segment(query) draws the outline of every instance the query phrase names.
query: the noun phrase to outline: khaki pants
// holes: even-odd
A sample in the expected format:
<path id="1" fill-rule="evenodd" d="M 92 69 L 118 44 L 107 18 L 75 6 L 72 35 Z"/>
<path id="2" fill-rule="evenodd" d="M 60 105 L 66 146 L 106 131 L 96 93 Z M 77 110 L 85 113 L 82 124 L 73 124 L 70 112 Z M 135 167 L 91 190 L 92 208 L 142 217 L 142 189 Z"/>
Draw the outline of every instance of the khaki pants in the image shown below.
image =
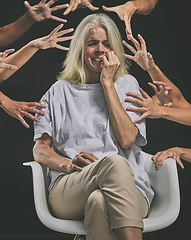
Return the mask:
<path id="1" fill-rule="evenodd" d="M 116 228 L 127 227 L 132 227 L 143 228 L 143 218 L 148 214 L 148 205 L 146 200 L 137 188 L 134 182 L 134 175 L 126 159 L 118 155 L 112 155 L 97 161 L 83 168 L 81 172 L 76 171 L 70 174 L 59 177 L 49 195 L 49 202 L 53 212 L 56 217 L 64 219 L 76 219 L 74 220 L 84 219 L 84 222 L 87 233 L 87 240 L 116 240 L 115 232 L 111 230 Z"/>

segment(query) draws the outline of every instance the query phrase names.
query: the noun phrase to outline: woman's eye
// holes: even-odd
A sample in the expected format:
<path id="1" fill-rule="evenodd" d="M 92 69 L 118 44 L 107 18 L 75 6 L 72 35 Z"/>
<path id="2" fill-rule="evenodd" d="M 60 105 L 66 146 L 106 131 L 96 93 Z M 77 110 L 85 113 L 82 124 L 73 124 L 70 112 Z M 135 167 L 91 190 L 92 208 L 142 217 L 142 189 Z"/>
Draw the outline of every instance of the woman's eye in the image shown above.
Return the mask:
<path id="1" fill-rule="evenodd" d="M 86 45 L 89 46 L 97 45 L 96 44 L 96 42 L 90 42 Z"/>

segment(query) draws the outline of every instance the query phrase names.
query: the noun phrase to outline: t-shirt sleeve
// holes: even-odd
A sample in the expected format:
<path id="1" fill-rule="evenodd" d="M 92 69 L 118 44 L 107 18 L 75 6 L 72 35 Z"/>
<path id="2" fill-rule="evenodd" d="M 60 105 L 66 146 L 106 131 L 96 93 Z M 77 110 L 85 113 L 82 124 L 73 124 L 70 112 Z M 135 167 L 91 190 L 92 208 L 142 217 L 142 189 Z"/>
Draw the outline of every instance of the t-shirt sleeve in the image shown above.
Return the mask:
<path id="1" fill-rule="evenodd" d="M 125 99 L 128 98 L 126 94 L 128 92 L 133 92 L 137 93 L 141 95 L 140 91 L 139 90 L 139 85 L 137 81 L 133 76 L 129 75 L 125 75 L 120 81 L 118 85 L 120 86 L 118 90 L 117 90 L 120 101 L 123 107 L 133 122 L 137 119 L 139 118 L 142 113 L 136 112 L 126 111 L 126 108 L 129 107 L 137 107 L 138 105 L 134 103 L 129 102 L 125 102 Z M 136 140 L 136 144 L 140 146 L 142 146 L 146 145 L 147 142 L 146 137 L 146 123 L 145 119 L 135 124 L 139 131 L 139 133 Z"/>
<path id="2" fill-rule="evenodd" d="M 48 90 L 43 96 L 40 101 L 40 103 L 44 104 L 47 107 L 42 109 L 42 110 L 45 114 L 46 115 L 42 116 L 38 114 L 36 114 L 36 116 L 39 120 L 39 122 L 34 122 L 34 141 L 35 141 L 40 138 L 45 133 L 52 137 L 52 121 L 50 107 L 50 90 Z"/>

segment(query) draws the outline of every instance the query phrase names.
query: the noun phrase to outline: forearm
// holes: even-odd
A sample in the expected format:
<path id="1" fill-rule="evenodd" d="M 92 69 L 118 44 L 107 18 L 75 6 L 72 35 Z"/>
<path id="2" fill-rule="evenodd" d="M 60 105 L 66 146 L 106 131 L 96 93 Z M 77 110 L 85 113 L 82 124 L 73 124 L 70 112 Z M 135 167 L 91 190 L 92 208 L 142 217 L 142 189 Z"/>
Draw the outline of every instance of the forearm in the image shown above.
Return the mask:
<path id="1" fill-rule="evenodd" d="M 49 168 L 59 171 L 67 171 L 67 168 L 71 161 L 59 155 L 51 149 L 48 145 L 44 144 L 35 144 L 34 148 L 33 149 L 33 153 L 35 161 L 36 161 L 48 167 Z"/>
<path id="2" fill-rule="evenodd" d="M 159 0 L 135 0 L 132 2 L 134 2 L 136 9 L 135 13 L 145 15 L 149 14 L 154 8 L 158 1 Z"/>
<path id="3" fill-rule="evenodd" d="M 138 130 L 126 112 L 123 108 L 121 104 L 116 91 L 113 83 L 109 84 L 102 84 L 104 91 L 107 104 L 108 108 L 109 115 L 112 127 L 113 132 L 123 148 L 127 148 L 134 144 L 135 143 L 138 132 Z"/>
<path id="4" fill-rule="evenodd" d="M 191 108 L 182 108 L 168 107 L 164 107 L 162 106 L 160 107 L 161 111 L 160 117 L 166 119 L 179 123 L 186 125 L 191 126 Z"/>
<path id="5" fill-rule="evenodd" d="M 8 99 L 10 99 L 8 97 L 1 92 L 0 93 L 0 107 L 3 108 L 4 102 Z"/>
<path id="6" fill-rule="evenodd" d="M 7 80 L 11 75 L 12 75 L 28 61 L 39 49 L 33 42 L 32 40 L 31 42 L 26 45 L 16 52 L 9 56 L 4 60 L 4 64 L 5 63 L 13 65 L 16 65 L 17 67 L 17 69 L 16 70 L 12 70 L 4 68 L 0 68 L 0 82 Z"/>
<path id="7" fill-rule="evenodd" d="M 34 24 L 34 20 L 30 19 L 26 13 L 25 15 L 24 15 L 16 21 L 10 24 L 0 28 L 0 47 L 4 47 L 9 45 L 14 42 L 19 38 L 27 31 L 28 31 L 33 24 Z"/>
<path id="8" fill-rule="evenodd" d="M 187 102 L 179 89 L 167 78 L 156 64 L 155 65 L 154 69 L 148 70 L 148 72 L 152 80 L 153 81 L 164 82 L 167 86 L 171 87 L 172 91 L 173 108 L 174 107 L 188 108 L 191 107 L 190 103 Z"/>

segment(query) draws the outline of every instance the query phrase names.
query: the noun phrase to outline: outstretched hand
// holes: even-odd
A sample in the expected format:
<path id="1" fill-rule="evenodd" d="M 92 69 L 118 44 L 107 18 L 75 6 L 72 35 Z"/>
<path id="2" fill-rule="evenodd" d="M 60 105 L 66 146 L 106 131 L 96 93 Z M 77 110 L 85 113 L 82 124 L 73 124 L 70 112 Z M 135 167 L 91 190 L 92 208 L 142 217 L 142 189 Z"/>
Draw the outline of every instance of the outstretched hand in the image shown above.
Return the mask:
<path id="1" fill-rule="evenodd" d="M 98 7 L 93 6 L 91 2 L 93 1 L 91 0 L 70 0 L 70 3 L 66 10 L 65 9 L 64 15 L 66 15 L 70 12 L 72 11 L 73 13 L 76 9 L 81 8 L 86 8 L 86 7 L 93 11 L 95 11 L 99 9 Z"/>
<path id="2" fill-rule="evenodd" d="M 66 8 L 69 6 L 68 4 L 58 5 L 51 8 L 52 5 L 58 1 L 59 0 L 51 0 L 47 2 L 47 0 L 41 0 L 37 5 L 31 6 L 28 1 L 26 1 L 24 2 L 26 9 L 28 17 L 35 22 L 39 22 L 50 19 L 61 22 L 65 23 L 68 21 L 66 20 L 52 15 L 52 12 L 65 8 Z"/>
<path id="3" fill-rule="evenodd" d="M 167 86 L 164 82 L 153 81 L 153 83 L 149 83 L 151 82 L 147 83 L 152 87 L 155 92 L 157 99 L 158 99 L 157 103 L 162 106 L 168 107 L 172 107 L 173 103 L 172 96 L 172 88 Z"/>
<path id="4" fill-rule="evenodd" d="M 131 34 L 132 36 L 131 21 L 132 17 L 134 14 L 136 10 L 136 8 L 133 2 L 134 1 L 128 1 L 128 2 L 122 5 L 117 6 L 113 7 L 110 7 L 102 6 L 105 11 L 113 12 L 117 13 L 120 19 L 125 22 L 127 38 L 130 39 Z"/>
<path id="5" fill-rule="evenodd" d="M 15 49 L 8 49 L 10 50 L 5 50 L 5 51 L 0 53 L 0 68 L 4 68 L 13 70 L 17 70 L 17 66 L 4 63 L 5 58 L 11 53 L 15 51 Z"/>
<path id="6" fill-rule="evenodd" d="M 134 45 L 134 47 L 129 44 L 124 40 L 123 39 L 123 43 L 134 55 L 134 56 L 126 54 L 125 53 L 125 57 L 131 60 L 132 60 L 137 63 L 140 67 L 146 71 L 148 71 L 154 69 L 155 65 L 155 63 L 152 56 L 148 51 L 147 53 L 147 49 L 145 41 L 141 35 L 139 34 L 138 33 L 138 37 L 140 41 L 140 43 L 131 35 L 129 39 L 131 40 Z"/>
<path id="7" fill-rule="evenodd" d="M 129 111 L 137 112 L 141 112 L 142 114 L 139 118 L 134 121 L 136 123 L 146 118 L 159 118 L 162 116 L 163 110 L 160 106 L 171 107 L 172 105 L 172 90 L 169 86 L 168 88 L 165 83 L 161 82 L 154 82 L 152 83 L 148 83 L 153 89 L 154 90 L 156 95 L 157 101 L 153 98 L 152 98 L 141 88 L 140 87 L 140 91 L 142 95 L 132 92 L 128 92 L 125 94 L 129 97 L 125 99 L 126 102 L 130 102 L 135 103 L 140 106 L 138 107 L 127 107 L 126 110 Z M 133 98 L 128 98 L 131 97 Z"/>
<path id="8" fill-rule="evenodd" d="M 63 50 L 69 50 L 69 48 L 68 47 L 64 47 L 56 43 L 65 41 L 70 40 L 74 37 L 72 36 L 63 37 L 63 35 L 68 34 L 66 33 L 70 33 L 75 29 L 71 28 L 66 30 L 59 31 L 63 26 L 63 24 L 61 24 L 53 30 L 49 35 L 32 41 L 33 45 L 38 48 L 41 49 L 55 48 Z"/>
<path id="9" fill-rule="evenodd" d="M 138 107 L 127 107 L 126 110 L 128 111 L 139 112 L 143 114 L 133 122 L 137 123 L 146 118 L 160 118 L 161 114 L 161 110 L 159 105 L 155 103 L 151 97 L 141 88 L 140 89 L 141 95 L 134 92 L 127 92 L 126 95 L 129 96 L 129 97 L 124 100 L 127 102 L 135 103 L 140 106 Z M 133 98 L 128 98 L 131 97 Z"/>
<path id="10" fill-rule="evenodd" d="M 29 128 L 29 126 L 24 119 L 24 117 L 28 117 L 29 118 L 36 122 L 40 121 L 37 119 L 39 118 L 37 118 L 31 114 L 32 113 L 40 114 L 40 115 L 44 116 L 44 112 L 43 112 L 37 108 L 45 108 L 46 106 L 37 102 L 20 102 L 9 99 L 11 98 L 6 97 L 6 100 L 3 101 L 2 108 L 11 116 L 17 119 L 27 128 Z M 30 113 L 28 112 L 32 112 Z"/>

